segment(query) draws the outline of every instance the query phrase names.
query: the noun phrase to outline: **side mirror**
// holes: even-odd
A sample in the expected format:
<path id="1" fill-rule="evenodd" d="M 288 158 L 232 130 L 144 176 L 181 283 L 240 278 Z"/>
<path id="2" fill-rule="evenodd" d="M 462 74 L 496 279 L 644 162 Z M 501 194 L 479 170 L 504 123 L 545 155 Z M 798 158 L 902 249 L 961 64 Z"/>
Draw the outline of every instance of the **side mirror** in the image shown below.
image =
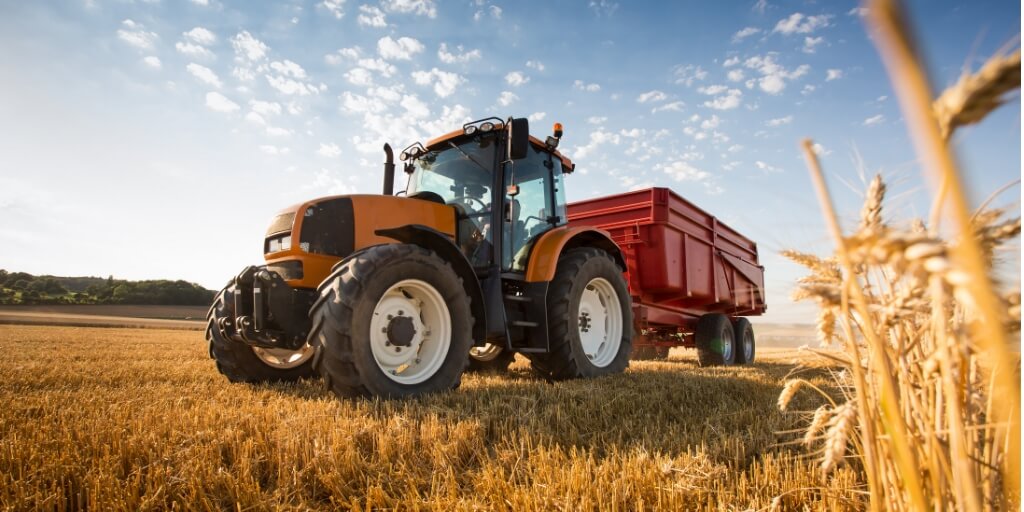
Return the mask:
<path id="1" fill-rule="evenodd" d="M 514 160 L 523 159 L 528 155 L 529 141 L 529 123 L 527 118 L 514 118 L 509 121 L 508 150 L 509 159 Z"/>

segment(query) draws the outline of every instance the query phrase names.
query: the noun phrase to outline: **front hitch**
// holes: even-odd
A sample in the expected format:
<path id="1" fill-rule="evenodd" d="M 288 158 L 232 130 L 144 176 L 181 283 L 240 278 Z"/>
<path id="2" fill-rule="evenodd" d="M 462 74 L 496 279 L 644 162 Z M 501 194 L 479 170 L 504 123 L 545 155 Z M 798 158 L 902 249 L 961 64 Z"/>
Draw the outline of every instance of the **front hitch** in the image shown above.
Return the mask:
<path id="1" fill-rule="evenodd" d="M 225 323 L 234 322 L 234 329 L 225 329 L 233 340 L 262 348 L 280 348 L 296 350 L 305 345 L 310 327 L 308 312 L 317 296 L 316 290 L 291 288 L 279 274 L 264 267 L 248 266 L 234 278 L 235 292 L 233 299 L 235 319 L 226 319 Z"/>

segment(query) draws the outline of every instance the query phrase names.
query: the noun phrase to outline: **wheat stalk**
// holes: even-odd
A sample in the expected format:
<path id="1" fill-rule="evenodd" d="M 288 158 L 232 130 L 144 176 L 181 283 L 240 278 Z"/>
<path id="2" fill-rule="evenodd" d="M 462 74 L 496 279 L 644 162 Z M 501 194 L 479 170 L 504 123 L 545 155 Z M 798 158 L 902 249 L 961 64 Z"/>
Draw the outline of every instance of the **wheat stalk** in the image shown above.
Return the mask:
<path id="1" fill-rule="evenodd" d="M 955 85 L 948 88 L 933 102 L 932 107 L 942 138 L 948 140 L 957 128 L 979 122 L 991 112 L 1004 103 L 1007 94 L 1020 88 L 1021 80 L 1021 54 L 1019 49 L 1008 55 L 994 55 L 974 74 L 964 73 Z"/>

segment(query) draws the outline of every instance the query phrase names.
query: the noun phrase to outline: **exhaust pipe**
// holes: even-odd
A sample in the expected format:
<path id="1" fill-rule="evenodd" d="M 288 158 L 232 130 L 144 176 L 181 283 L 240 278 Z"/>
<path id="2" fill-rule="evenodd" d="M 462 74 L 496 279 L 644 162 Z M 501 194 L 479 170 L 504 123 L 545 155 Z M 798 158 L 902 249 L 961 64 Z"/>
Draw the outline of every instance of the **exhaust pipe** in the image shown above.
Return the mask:
<path id="1" fill-rule="evenodd" d="M 389 196 L 394 195 L 394 189 L 395 167 L 392 148 L 388 143 L 384 143 L 384 149 L 386 156 L 386 160 L 384 166 L 384 171 L 383 194 Z"/>

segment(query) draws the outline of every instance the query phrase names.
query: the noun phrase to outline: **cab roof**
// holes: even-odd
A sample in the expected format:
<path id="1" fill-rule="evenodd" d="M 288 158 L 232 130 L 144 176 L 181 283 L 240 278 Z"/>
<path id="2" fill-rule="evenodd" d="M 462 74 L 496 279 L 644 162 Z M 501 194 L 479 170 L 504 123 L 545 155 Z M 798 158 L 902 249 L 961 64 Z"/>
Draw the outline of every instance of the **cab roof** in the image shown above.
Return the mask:
<path id="1" fill-rule="evenodd" d="M 430 140 L 426 143 L 426 148 L 429 149 L 457 138 L 464 135 L 464 131 L 459 129 Z M 561 160 L 563 173 L 568 174 L 574 172 L 574 165 L 570 159 L 557 150 L 553 150 L 553 156 Z M 545 149 L 546 145 L 543 141 L 531 135 L 529 137 L 530 143 L 540 149 Z"/>

